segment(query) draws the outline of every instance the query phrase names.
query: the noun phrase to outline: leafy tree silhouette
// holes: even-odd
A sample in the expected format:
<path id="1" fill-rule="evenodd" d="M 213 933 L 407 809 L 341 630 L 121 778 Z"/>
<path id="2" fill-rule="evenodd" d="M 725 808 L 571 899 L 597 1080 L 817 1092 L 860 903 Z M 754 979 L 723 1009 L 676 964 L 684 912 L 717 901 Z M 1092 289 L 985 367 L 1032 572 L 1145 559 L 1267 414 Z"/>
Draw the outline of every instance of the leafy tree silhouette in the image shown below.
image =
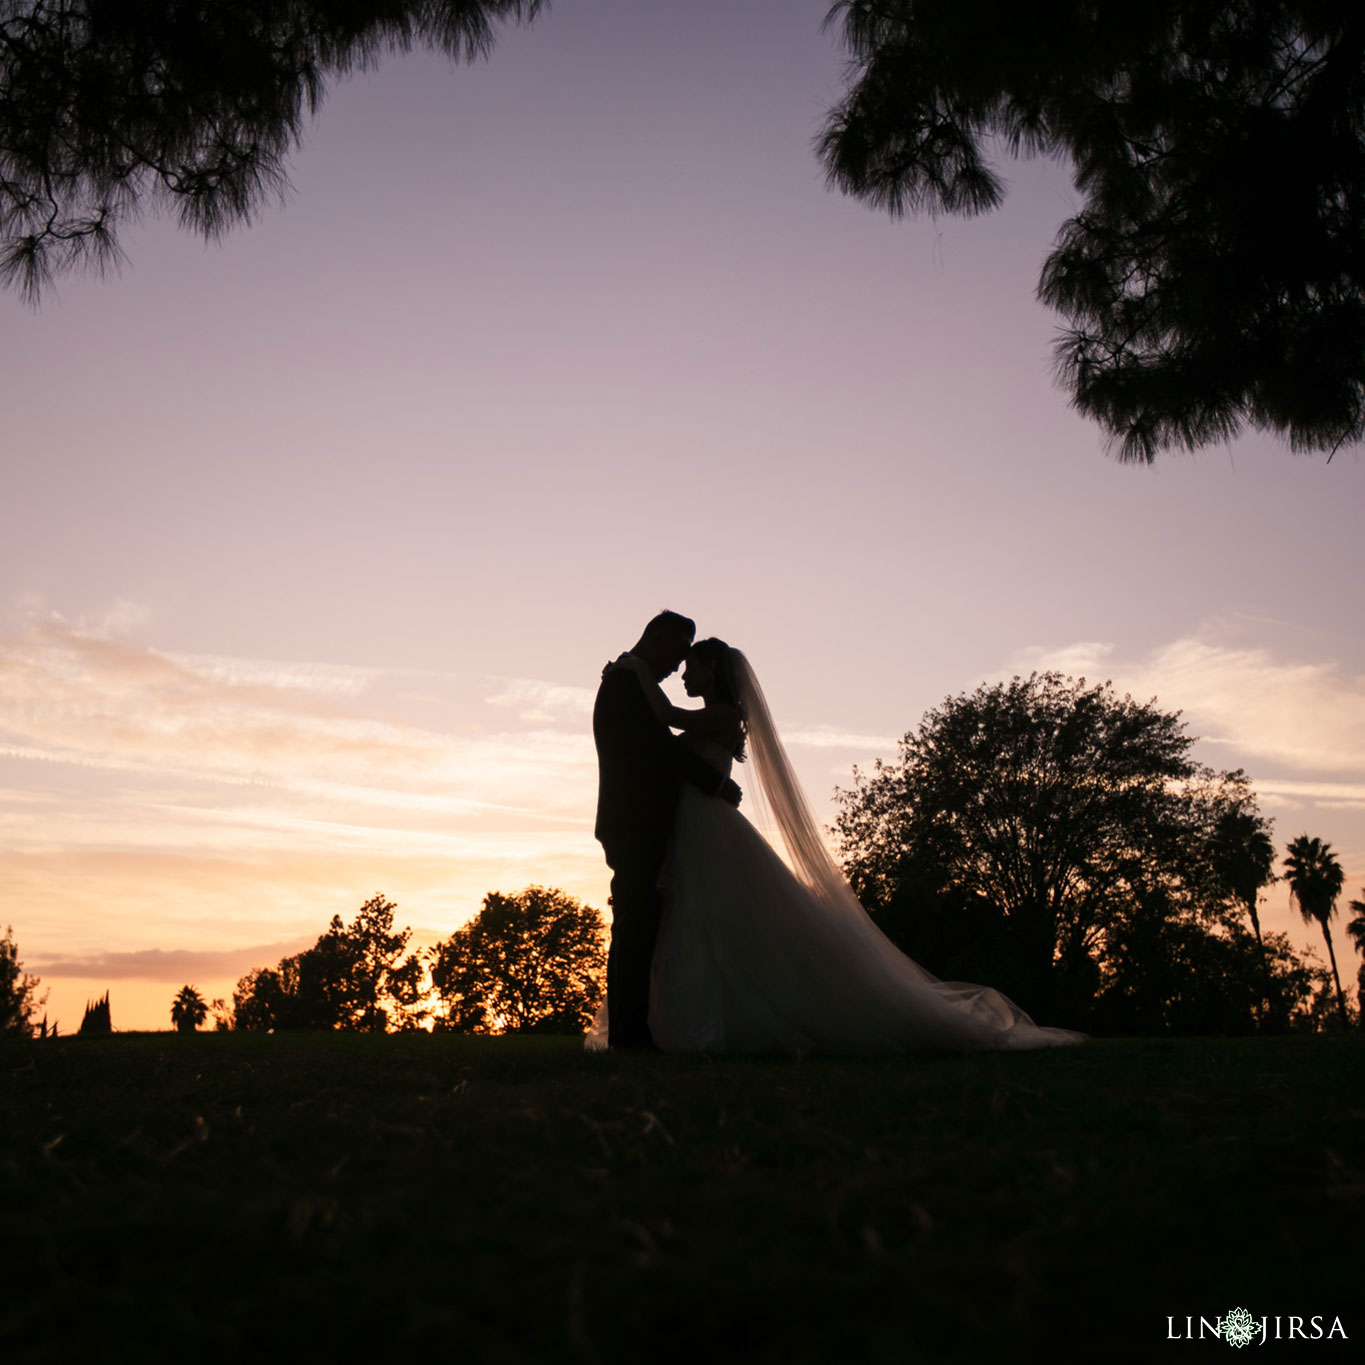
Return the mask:
<path id="1" fill-rule="evenodd" d="M 46 1000 L 46 991 L 40 999 L 37 995 L 40 979 L 26 973 L 19 958 L 12 926 L 8 926 L 0 940 L 0 1036 L 15 1035 L 31 1037 L 37 1028 L 33 1017 Z M 44 1019 L 44 1037 L 46 1032 Z"/>
<path id="2" fill-rule="evenodd" d="M 1341 1022 L 1344 1026 L 1348 1021 L 1329 925 L 1336 912 L 1336 902 L 1344 884 L 1344 872 L 1330 845 L 1304 833 L 1289 844 L 1284 864 L 1291 895 L 1291 903 L 1296 905 L 1305 923 L 1318 922 L 1327 945 Z"/>
<path id="3" fill-rule="evenodd" d="M 1316 1032 L 1315 989 L 1325 972 L 1300 958 L 1284 934 L 1266 933 L 1259 943 L 1234 915 L 1218 916 L 1211 923 L 1198 912 L 1184 913 L 1159 900 L 1129 908 L 1117 917 L 1101 960 L 1102 977 L 1093 1018 L 1098 1032 L 1133 1034 L 1245 1034 L 1261 1029 L 1269 1006 L 1274 1006 L 1276 1029 L 1305 1028 Z"/>
<path id="4" fill-rule="evenodd" d="M 336 915 L 313 947 L 281 961 L 276 968 L 257 969 L 241 979 L 234 992 L 233 1014 L 236 1028 L 250 1030 L 291 1029 L 334 1029 L 375 1032 L 416 1027 L 420 1024 L 423 964 L 418 954 L 404 959 L 412 930 L 393 930 L 394 904 L 379 894 L 366 901 L 349 927 Z"/>
<path id="5" fill-rule="evenodd" d="M 871 775 L 854 770 L 855 787 L 835 792 L 839 811 L 833 830 L 851 885 L 891 938 L 940 977 L 990 981 L 1031 1009 L 1074 1026 L 1118 1030 L 1248 1031 L 1283 990 L 1298 1000 L 1297 965 L 1287 947 L 1271 950 L 1238 923 L 1265 867 L 1259 837 L 1266 830 L 1244 773 L 1203 769 L 1189 757 L 1193 743 L 1177 714 L 1053 672 L 992 684 L 946 700 L 901 740 L 899 761 L 877 764 Z M 1225 983 L 1217 1002 L 1199 984 L 1206 971 Z"/>
<path id="6" fill-rule="evenodd" d="M 264 201 L 287 190 L 284 158 L 299 142 L 305 114 L 317 112 L 330 79 L 376 61 L 381 54 L 423 45 L 467 62 L 490 52 L 497 23 L 534 18 L 541 0 L 229 0 L 192 5 L 172 0 L 13 0 L 0 8 L 0 276 L 34 302 L 53 275 L 83 263 L 103 270 L 120 258 L 117 236 L 121 224 L 147 206 L 171 206 L 182 225 L 213 239 L 235 223 L 248 222 Z"/>
<path id="7" fill-rule="evenodd" d="M 1060 230 L 1037 291 L 1068 323 L 1055 345 L 1057 371 L 1079 411 L 1101 423 L 1121 459 L 1151 461 L 1158 451 L 1224 441 L 1246 425 L 1277 434 L 1295 450 L 1331 450 L 1365 435 L 1365 15 L 1357 0 L 1147 0 L 1141 5 L 1096 4 L 1081 0 L 837 0 L 827 23 L 839 21 L 852 60 L 847 91 L 829 115 L 818 145 L 831 182 L 895 216 L 917 211 L 975 214 L 998 206 L 1005 188 L 986 158 L 992 139 L 1009 153 L 1064 158 L 1072 165 L 1081 208 Z"/>
<path id="8" fill-rule="evenodd" d="M 197 990 L 192 985 L 184 985 L 177 994 L 171 1008 L 171 1017 L 177 1031 L 192 1033 L 202 1024 L 207 1016 L 209 1007 Z"/>
<path id="9" fill-rule="evenodd" d="M 470 1033 L 534 1032 L 582 1033 L 590 1023 L 604 993 L 606 962 L 605 924 L 599 911 L 558 890 L 534 885 L 512 896 L 489 892 L 476 917 L 432 950 L 432 985 L 444 1007 L 436 1022 L 437 1028 Z"/>

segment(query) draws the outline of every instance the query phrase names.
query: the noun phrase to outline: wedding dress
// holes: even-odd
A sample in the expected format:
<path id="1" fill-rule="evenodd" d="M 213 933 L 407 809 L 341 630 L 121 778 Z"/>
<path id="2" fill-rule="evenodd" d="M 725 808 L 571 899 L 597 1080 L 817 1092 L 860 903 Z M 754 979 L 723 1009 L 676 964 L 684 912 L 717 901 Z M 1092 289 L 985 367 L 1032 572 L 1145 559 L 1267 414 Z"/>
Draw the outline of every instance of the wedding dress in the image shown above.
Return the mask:
<path id="1" fill-rule="evenodd" d="M 863 1055 L 919 1051 L 1031 1049 L 1077 1043 L 1087 1036 L 1067 1029 L 1039 1027 L 1019 1007 L 991 987 L 939 980 L 903 953 L 878 929 L 831 858 L 777 735 L 758 683 L 741 652 L 731 651 L 755 776 L 754 804 L 767 806 L 786 852 L 786 861 L 739 809 L 688 784 L 680 795 L 670 851 L 660 881 L 665 903 L 651 974 L 649 1028 L 658 1047 L 667 1052 Z M 693 739 L 706 761 L 729 773 L 732 755 L 711 740 Z M 590 1050 L 607 1047 L 605 1003 L 584 1040 Z"/>

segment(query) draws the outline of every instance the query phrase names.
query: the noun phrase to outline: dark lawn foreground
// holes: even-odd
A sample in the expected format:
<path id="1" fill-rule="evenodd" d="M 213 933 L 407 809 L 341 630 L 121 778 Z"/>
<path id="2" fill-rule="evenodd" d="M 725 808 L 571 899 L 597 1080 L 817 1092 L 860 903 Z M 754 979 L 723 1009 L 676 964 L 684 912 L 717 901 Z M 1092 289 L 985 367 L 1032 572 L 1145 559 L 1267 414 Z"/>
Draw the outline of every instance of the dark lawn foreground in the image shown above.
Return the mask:
<path id="1" fill-rule="evenodd" d="M 1359 1251 L 1365 1164 L 1365 1037 L 1107 1041 L 1039 1054 L 807 1062 L 585 1055 L 573 1039 L 144 1033 L 0 1047 L 0 1361 L 411 1360 L 642 1362 L 1228 1358 L 1226 1343 L 1169 1337 L 1241 1306 L 1257 1317 L 1341 1320 L 1350 1337 L 1252 1345 L 1249 1356 L 1351 1357 L 1365 1338 Z"/>

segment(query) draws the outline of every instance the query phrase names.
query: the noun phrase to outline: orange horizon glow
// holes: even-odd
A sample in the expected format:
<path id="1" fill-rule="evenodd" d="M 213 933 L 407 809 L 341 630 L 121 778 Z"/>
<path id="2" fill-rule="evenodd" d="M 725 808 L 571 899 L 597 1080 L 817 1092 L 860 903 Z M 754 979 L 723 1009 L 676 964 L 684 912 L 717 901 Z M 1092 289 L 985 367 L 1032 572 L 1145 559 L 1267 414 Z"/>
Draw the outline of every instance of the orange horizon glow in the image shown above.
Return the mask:
<path id="1" fill-rule="evenodd" d="M 440 714 L 424 692 L 415 719 L 402 714 L 411 681 L 399 672 L 169 654 L 110 633 L 107 623 L 77 625 L 50 617 L 29 620 L 0 640 L 0 696 L 10 737 L 0 753 L 12 785 L 0 786 L 7 880 L 21 958 L 48 991 L 47 1017 L 73 1033 L 87 1002 L 109 990 L 116 1029 L 168 1029 L 171 1000 L 183 984 L 227 1000 L 241 975 L 311 945 L 336 913 L 349 921 L 367 897 L 380 892 L 396 903 L 395 920 L 424 944 L 443 937 L 475 915 L 488 892 L 552 885 L 605 912 L 609 875 L 591 831 L 597 772 L 590 734 L 591 689 L 520 679 L 426 679 L 449 688 Z M 1191 640 L 1125 669 L 1133 691 L 1182 692 L 1230 731 L 1209 741 L 1215 760 L 1253 734 L 1265 753 L 1307 760 L 1318 775 L 1252 780 L 1282 844 L 1306 826 L 1365 811 L 1365 783 L 1351 780 L 1354 748 L 1365 750 L 1365 711 L 1349 682 L 1328 668 L 1278 662 L 1264 651 L 1230 650 Z M 812 792 L 895 748 L 893 739 L 825 725 L 783 727 Z M 1263 923 L 1316 952 L 1320 936 L 1272 892 L 1263 899 Z M 1095 674 L 1097 662 L 1113 663 L 1098 646 L 1076 646 L 1055 655 L 1035 652 L 1019 662 Z M 1346 844 L 1348 888 L 1365 868 L 1360 849 Z"/>

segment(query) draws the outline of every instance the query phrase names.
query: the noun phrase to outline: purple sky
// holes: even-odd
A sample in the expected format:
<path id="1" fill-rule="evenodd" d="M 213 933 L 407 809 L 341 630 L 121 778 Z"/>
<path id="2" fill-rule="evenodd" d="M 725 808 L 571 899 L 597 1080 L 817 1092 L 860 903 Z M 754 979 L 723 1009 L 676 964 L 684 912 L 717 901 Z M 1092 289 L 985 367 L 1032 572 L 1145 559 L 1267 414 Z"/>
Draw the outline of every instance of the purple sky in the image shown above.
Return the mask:
<path id="1" fill-rule="evenodd" d="M 895 223 L 826 189 L 810 146 L 843 65 L 820 2 L 564 0 L 472 69 L 417 53 L 337 86 L 291 164 L 292 200 L 212 248 L 154 219 L 124 234 L 130 264 L 114 279 L 66 279 L 36 314 L 2 297 L 6 497 L 0 541 L 0 830 L 15 938 L 69 1027 L 86 995 L 112 985 L 116 1026 L 160 1026 L 185 979 L 217 994 L 381 890 L 399 902 L 399 921 L 440 933 L 468 918 L 486 891 L 554 883 L 604 906 L 607 877 L 590 830 L 595 773 L 586 713 L 598 671 L 665 604 L 745 649 L 757 668 L 817 809 L 945 696 L 1035 666 L 1058 666 L 1183 711 L 1206 763 L 1249 770 L 1282 843 L 1304 830 L 1332 840 L 1348 868 L 1347 900 L 1365 887 L 1365 639 L 1360 602 L 1360 454 L 1296 459 L 1259 437 L 1145 469 L 1116 465 L 1049 379 L 1054 319 L 1032 297 L 1044 252 L 1076 201 L 1062 165 L 1011 164 L 1012 195 L 994 216 Z M 1266 923 L 1310 944 L 1280 885 L 1267 892 Z M 1338 931 L 1344 976 L 1356 962 Z"/>

